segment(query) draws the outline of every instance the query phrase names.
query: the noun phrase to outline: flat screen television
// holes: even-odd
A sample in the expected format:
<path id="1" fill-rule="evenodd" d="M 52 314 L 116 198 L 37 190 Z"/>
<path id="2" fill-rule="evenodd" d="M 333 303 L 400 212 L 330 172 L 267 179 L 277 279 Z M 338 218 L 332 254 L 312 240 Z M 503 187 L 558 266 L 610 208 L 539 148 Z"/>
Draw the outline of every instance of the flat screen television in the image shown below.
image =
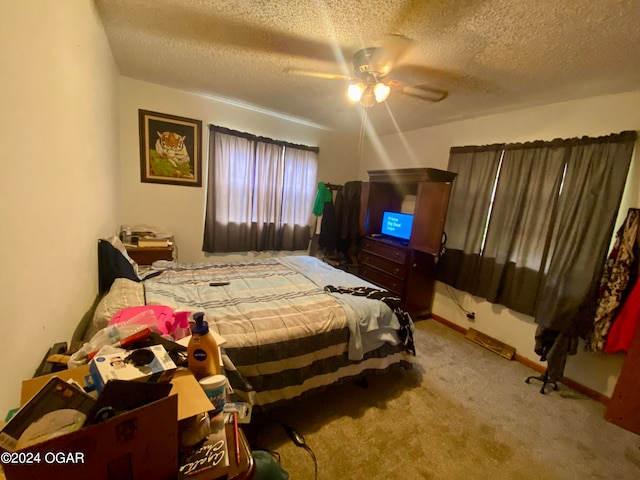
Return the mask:
<path id="1" fill-rule="evenodd" d="M 383 215 L 381 231 L 382 235 L 403 241 L 404 242 L 408 242 L 410 238 L 411 234 L 414 216 L 411 214 L 385 211 Z"/>

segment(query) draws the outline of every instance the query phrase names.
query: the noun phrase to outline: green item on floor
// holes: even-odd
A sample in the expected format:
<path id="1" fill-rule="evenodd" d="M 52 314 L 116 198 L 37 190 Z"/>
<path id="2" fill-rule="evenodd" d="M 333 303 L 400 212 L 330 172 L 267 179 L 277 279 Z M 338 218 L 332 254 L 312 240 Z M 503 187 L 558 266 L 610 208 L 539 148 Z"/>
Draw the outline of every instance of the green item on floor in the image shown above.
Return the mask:
<path id="1" fill-rule="evenodd" d="M 251 451 L 256 465 L 254 480 L 289 480 L 289 473 L 282 469 L 282 468 L 268 451 L 260 450 Z"/>

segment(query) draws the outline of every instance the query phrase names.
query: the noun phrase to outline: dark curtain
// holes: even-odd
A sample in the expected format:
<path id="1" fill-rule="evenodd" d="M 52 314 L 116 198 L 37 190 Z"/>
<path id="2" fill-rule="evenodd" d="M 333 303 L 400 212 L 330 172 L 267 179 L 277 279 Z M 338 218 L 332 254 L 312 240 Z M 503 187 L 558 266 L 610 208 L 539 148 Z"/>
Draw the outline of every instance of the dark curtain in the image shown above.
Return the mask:
<path id="1" fill-rule="evenodd" d="M 605 137 L 576 139 L 568 142 L 567 168 L 563 186 L 559 199 L 556 225 L 550 248 L 548 267 L 535 318 L 538 325 L 567 334 L 584 336 L 594 320 L 598 283 L 612 235 L 637 135 L 635 131 Z"/>
<path id="2" fill-rule="evenodd" d="M 536 143 L 524 145 L 513 145 L 505 148 L 497 183 L 477 278 L 478 284 L 474 294 L 491 302 L 501 304 L 520 312 L 533 315 L 539 285 L 542 280 L 540 273 L 543 267 L 547 240 L 552 226 L 554 210 L 564 170 L 564 149 L 557 145 L 542 145 Z"/>
<path id="3" fill-rule="evenodd" d="M 446 249 L 439 266 L 438 279 L 457 288 L 532 316 L 543 327 L 573 335 L 583 331 L 582 323 L 589 322 L 588 308 L 612 232 L 630 162 L 636 135 L 634 131 L 605 137 L 533 142 L 524 144 L 452 148 L 448 170 L 458 172 L 452 191 L 445 227 L 447 238 Z"/>
<path id="4" fill-rule="evenodd" d="M 446 249 L 439 263 L 438 279 L 456 288 L 475 294 L 479 283 L 478 277 L 484 237 L 494 187 L 502 152 L 503 144 L 484 147 L 457 147 L 451 149 L 448 170 L 458 174 L 453 184 L 445 223 Z"/>

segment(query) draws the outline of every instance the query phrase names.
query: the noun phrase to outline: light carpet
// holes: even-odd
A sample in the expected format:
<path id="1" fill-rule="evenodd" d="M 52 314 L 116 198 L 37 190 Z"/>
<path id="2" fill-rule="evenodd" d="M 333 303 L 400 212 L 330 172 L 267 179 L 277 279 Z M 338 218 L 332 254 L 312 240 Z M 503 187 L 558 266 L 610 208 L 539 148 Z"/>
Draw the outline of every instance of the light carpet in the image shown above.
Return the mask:
<path id="1" fill-rule="evenodd" d="M 538 373 L 514 361 L 509 361 L 466 339 L 461 334 L 432 320 L 421 320 L 416 323 L 415 338 L 417 353 L 411 370 L 395 369 L 381 375 L 370 375 L 366 390 L 354 383 L 339 385 L 263 415 L 256 415 L 248 434 L 254 446 L 279 452 L 282 466 L 293 480 L 314 479 L 314 464 L 309 453 L 293 444 L 277 421 L 290 425 L 302 434 L 317 458 L 319 479 L 387 480 L 392 479 L 521 479 L 526 480 L 581 479 L 640 479 L 640 436 L 605 421 L 605 406 L 560 384 L 560 390 L 543 395 L 539 393 L 540 383 L 525 384 L 525 377 Z"/>

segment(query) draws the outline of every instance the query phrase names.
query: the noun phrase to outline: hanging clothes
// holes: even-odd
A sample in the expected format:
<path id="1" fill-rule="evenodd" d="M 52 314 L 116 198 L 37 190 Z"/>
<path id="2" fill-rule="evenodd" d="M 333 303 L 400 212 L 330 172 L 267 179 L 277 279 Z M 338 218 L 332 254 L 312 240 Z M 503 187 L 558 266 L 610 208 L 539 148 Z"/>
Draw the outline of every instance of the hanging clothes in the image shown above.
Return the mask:
<path id="1" fill-rule="evenodd" d="M 332 196 L 331 192 L 324 182 L 318 182 L 318 190 L 315 199 L 313 209 L 312 211 L 315 216 L 319 216 L 323 214 L 324 205 L 328 201 L 332 201 Z"/>
<path id="2" fill-rule="evenodd" d="M 324 249 L 327 253 L 336 251 L 337 241 L 336 219 L 334 207 L 331 194 L 330 194 L 329 199 L 324 202 L 323 212 L 321 222 L 321 228 L 319 236 L 319 246 Z"/>
<path id="3" fill-rule="evenodd" d="M 319 182 L 318 187 L 318 192 L 315 199 L 313 213 L 318 215 L 318 211 L 321 215 L 319 229 L 317 233 L 318 240 L 317 245 L 321 248 L 325 250 L 325 254 L 334 255 L 339 246 L 339 233 L 341 228 L 342 214 L 344 207 L 343 195 L 342 193 L 343 185 Z"/>
<path id="4" fill-rule="evenodd" d="M 585 350 L 595 352 L 603 351 L 610 330 L 616 316 L 629 292 L 629 288 L 634 284 L 637 270 L 632 267 L 637 262 L 638 252 L 637 241 L 640 222 L 640 209 L 629 209 L 626 219 L 616 234 L 615 242 L 604 266 L 600 281 L 597 303 L 597 307 L 592 329 L 585 340 Z"/>
<path id="5" fill-rule="evenodd" d="M 604 349 L 605 352 L 614 354 L 621 351 L 628 352 L 638 326 L 640 322 L 640 280 L 637 280 L 632 290 L 615 319 L 607 337 Z"/>
<path id="6" fill-rule="evenodd" d="M 316 225 L 309 249 L 310 254 L 315 255 L 319 247 L 326 249 L 328 244 L 330 249 L 332 246 L 327 231 L 332 229 L 335 222 L 335 215 L 333 209 L 333 198 L 331 190 L 327 184 L 323 182 L 318 182 L 318 188 L 313 207 L 312 212 L 316 217 Z M 327 218 L 325 218 L 325 206 L 328 205 L 326 214 Z M 326 233 L 323 235 L 323 229 Z M 335 251 L 335 244 L 333 248 Z"/>
<path id="7" fill-rule="evenodd" d="M 357 257 L 357 241 L 359 233 L 360 197 L 361 185 L 361 181 L 351 181 L 345 183 L 340 192 L 339 190 L 335 201 L 337 224 L 337 249 L 342 260 L 346 263 L 354 263 L 353 258 Z"/>
<path id="8" fill-rule="evenodd" d="M 334 207 L 336 223 L 336 228 L 335 232 L 336 236 L 336 242 L 340 238 L 340 234 L 342 227 L 344 211 L 345 211 L 345 205 L 344 196 L 341 188 L 336 190 L 334 201 Z"/>
<path id="9" fill-rule="evenodd" d="M 342 214 L 341 228 L 340 233 L 340 238 L 353 240 L 357 239 L 359 232 L 359 222 L 360 214 L 362 182 L 360 181 L 350 181 L 345 183 L 343 190 L 344 200 L 344 206 Z"/>

